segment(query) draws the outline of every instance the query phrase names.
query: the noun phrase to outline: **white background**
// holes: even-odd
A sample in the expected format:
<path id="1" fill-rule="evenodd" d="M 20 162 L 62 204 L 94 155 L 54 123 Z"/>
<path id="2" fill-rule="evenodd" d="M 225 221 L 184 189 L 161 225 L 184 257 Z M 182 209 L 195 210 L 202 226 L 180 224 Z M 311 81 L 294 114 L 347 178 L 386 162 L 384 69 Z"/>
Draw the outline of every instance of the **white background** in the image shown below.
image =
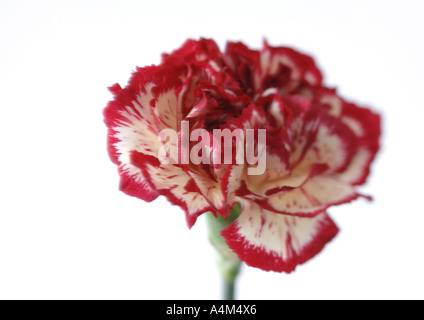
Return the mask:
<path id="1" fill-rule="evenodd" d="M 273 45 L 288 45 L 312 54 L 325 74 L 325 83 L 335 86 L 344 97 L 372 107 L 383 114 L 384 124 L 383 148 L 379 154 L 368 183 L 361 190 L 376 197 L 372 204 L 362 200 L 328 210 L 342 230 L 337 238 L 318 256 L 289 275 L 263 271 L 245 266 L 238 283 L 238 297 L 242 299 L 390 299 L 423 298 L 424 270 L 423 150 L 424 104 L 422 99 L 424 66 L 422 1 L 192 1 L 30 1 L 0 0 L 0 299 L 216 299 L 220 297 L 220 279 L 215 264 L 215 254 L 207 239 L 204 217 L 189 232 L 182 210 L 161 198 L 148 204 L 119 192 L 116 166 L 109 160 L 106 151 L 106 129 L 101 111 L 112 97 L 106 88 L 116 82 L 125 85 L 135 67 L 159 63 L 161 53 L 176 50 L 187 38 L 212 37 L 223 49 L 227 40 L 241 40 L 253 48 L 260 48 L 264 37 Z"/>

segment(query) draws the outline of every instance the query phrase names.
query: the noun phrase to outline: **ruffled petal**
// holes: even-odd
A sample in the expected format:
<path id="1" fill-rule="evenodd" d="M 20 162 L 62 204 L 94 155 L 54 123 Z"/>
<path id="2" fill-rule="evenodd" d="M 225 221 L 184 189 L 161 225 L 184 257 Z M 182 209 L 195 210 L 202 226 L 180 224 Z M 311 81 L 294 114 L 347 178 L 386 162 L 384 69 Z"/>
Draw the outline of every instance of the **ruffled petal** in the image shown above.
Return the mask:
<path id="1" fill-rule="evenodd" d="M 150 185 L 147 183 L 140 169 L 136 168 L 131 165 L 130 169 L 119 169 L 120 173 L 120 180 L 119 189 L 128 195 L 139 198 L 147 202 L 150 202 L 156 199 L 160 194 L 157 192 L 151 189 Z M 134 173 L 131 176 L 131 172 L 136 172 Z"/>
<path id="2" fill-rule="evenodd" d="M 224 202 L 227 209 L 224 213 L 225 217 L 229 215 L 230 211 L 234 204 L 238 202 L 238 198 L 236 192 L 241 187 L 243 173 L 245 168 L 244 165 L 237 164 L 233 164 L 228 166 L 226 171 L 221 181 L 221 189 L 224 196 Z"/>
<path id="3" fill-rule="evenodd" d="M 270 196 L 265 199 L 256 201 L 267 210 L 284 214 L 302 217 L 313 217 L 325 211 L 330 206 L 349 202 L 354 200 L 361 196 L 352 185 L 348 184 L 341 180 L 336 176 L 316 175 L 308 180 L 305 184 L 298 188 L 293 189 L 286 192 L 280 192 Z"/>
<path id="4" fill-rule="evenodd" d="M 357 140 L 352 130 L 338 119 L 329 114 L 327 108 L 319 104 L 315 104 L 301 96 L 292 96 L 279 99 L 274 99 L 269 108 L 273 120 L 281 127 L 278 131 L 272 126 L 267 137 L 266 172 L 260 176 L 249 176 L 245 177 L 246 187 L 254 193 L 266 197 L 281 190 L 286 191 L 291 188 L 296 188 L 302 186 L 313 176 L 343 171 L 349 164 L 356 150 Z"/>
<path id="5" fill-rule="evenodd" d="M 153 67 L 140 68 L 134 73 L 127 87 L 123 89 L 117 84 L 109 88 L 114 95 L 114 100 L 110 102 L 104 111 L 105 123 L 109 126 L 108 137 L 108 148 L 111 159 L 118 164 L 119 172 L 121 177 L 120 188 L 125 193 L 142 199 L 146 201 L 151 201 L 158 197 L 158 193 L 150 188 L 143 175 L 142 171 L 131 163 L 131 154 L 135 151 L 151 156 L 157 157 L 162 144 L 158 139 L 158 132 L 164 128 L 172 128 L 177 129 L 176 124 L 177 97 L 176 90 L 182 83 L 183 70 L 167 67 Z"/>
<path id="6" fill-rule="evenodd" d="M 196 189 L 206 200 L 210 205 L 211 211 L 215 211 L 219 212 L 224 215 L 225 215 L 228 209 L 226 205 L 225 199 L 220 183 L 211 177 L 207 175 L 204 171 L 191 170 L 188 165 L 183 167 L 187 175 L 191 178 L 193 183 L 196 187 Z"/>
<path id="7" fill-rule="evenodd" d="M 313 218 L 303 218 L 276 214 L 260 207 L 252 201 L 243 201 L 242 206 L 242 212 L 235 222 L 223 230 L 221 234 L 225 239 L 228 245 L 239 257 L 243 261 L 250 266 L 260 268 L 266 271 L 270 271 L 285 272 L 289 273 L 295 270 L 296 266 L 305 262 L 313 257 L 323 249 L 326 243 L 332 240 L 338 232 L 338 228 L 325 212 Z"/>
<path id="8" fill-rule="evenodd" d="M 280 94 L 288 94 L 294 91 L 304 84 L 312 86 L 317 86 L 321 85 L 323 77 L 316 65 L 313 59 L 309 56 L 287 47 L 271 47 L 265 42 L 264 48 L 261 52 L 261 58 L 260 56 L 262 75 L 262 88 L 268 88 L 273 87 L 277 88 Z"/>
<path id="9" fill-rule="evenodd" d="M 353 185 L 361 185 L 365 182 L 370 172 L 370 167 L 380 147 L 381 123 L 381 119 L 379 115 L 371 111 L 371 110 L 359 107 L 352 103 L 344 102 L 341 120 L 353 130 L 357 138 L 358 147 L 350 163 L 340 175 L 340 178 L 344 181 Z"/>
<path id="10" fill-rule="evenodd" d="M 381 117 L 369 109 L 357 106 L 357 105 L 346 101 L 337 95 L 335 89 L 321 88 L 313 88 L 308 91 L 314 102 L 329 106 L 331 115 L 335 117 L 339 123 L 349 128 L 353 136 L 349 139 L 356 142 L 353 150 L 351 159 L 340 172 L 340 178 L 346 182 L 356 186 L 364 183 L 370 172 L 370 166 L 376 155 L 380 147 L 381 123 Z"/>
<path id="11" fill-rule="evenodd" d="M 198 216 L 205 212 L 214 211 L 214 209 L 205 198 L 201 194 L 191 178 L 185 171 L 174 165 L 170 164 L 162 165 L 157 158 L 138 152 L 133 152 L 131 159 L 133 164 L 142 170 L 144 176 L 152 189 L 167 197 L 170 202 L 181 207 L 186 213 L 187 222 L 190 229 L 195 223 Z"/>
<path id="12" fill-rule="evenodd" d="M 215 42 L 211 39 L 200 38 L 198 41 L 190 39 L 185 42 L 182 47 L 176 50 L 169 54 L 162 54 L 162 64 L 172 65 L 193 64 L 212 61 L 217 61 L 221 58 L 222 54 L 219 48 Z"/>
<path id="13" fill-rule="evenodd" d="M 259 51 L 249 49 L 247 46 L 240 42 L 230 42 L 226 44 L 225 55 L 226 63 L 230 68 L 234 77 L 238 80 L 240 87 L 246 93 L 253 96 L 256 91 L 260 90 L 261 73 L 260 62 L 260 55 Z"/>

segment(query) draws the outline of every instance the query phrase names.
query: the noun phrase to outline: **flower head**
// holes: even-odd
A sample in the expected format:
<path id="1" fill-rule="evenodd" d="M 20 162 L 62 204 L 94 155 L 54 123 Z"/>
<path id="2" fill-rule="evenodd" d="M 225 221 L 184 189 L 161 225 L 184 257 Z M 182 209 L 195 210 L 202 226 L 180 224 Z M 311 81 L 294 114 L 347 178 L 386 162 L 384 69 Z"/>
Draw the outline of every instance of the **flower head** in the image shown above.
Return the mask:
<path id="1" fill-rule="evenodd" d="M 221 52 L 213 40 L 203 39 L 198 41 L 189 40 L 179 49 L 163 56 L 161 65 L 137 68 L 125 89 L 116 84 L 110 88 L 115 97 L 104 110 L 105 121 L 109 129 L 109 150 L 111 158 L 118 166 L 121 178 L 120 187 L 125 193 L 150 202 L 162 194 L 185 211 L 189 228 L 193 226 L 198 216 L 208 211 L 227 218 L 231 208 L 239 202 L 243 208 L 240 216 L 221 232 L 229 247 L 248 265 L 267 270 L 290 272 L 321 251 L 325 244 L 337 234 L 338 229 L 326 212 L 330 206 L 345 203 L 360 197 L 355 187 L 365 182 L 370 170 L 370 165 L 379 148 L 380 116 L 341 98 L 335 90 L 324 86 L 322 75 L 311 57 L 286 47 L 271 47 L 266 42 L 262 51 L 252 50 L 241 43 L 228 43 L 225 52 Z M 233 134 L 224 144 L 216 143 L 216 130 Z M 234 147 L 229 154 L 229 161 L 225 161 L 227 147 Z M 260 139 L 259 130 L 266 132 L 266 141 Z M 249 150 L 257 165 L 249 161 Z M 263 171 L 258 167 L 263 159 Z M 168 161 L 163 161 L 164 151 Z M 247 130 L 254 130 L 250 137 Z M 175 132 L 174 140 L 170 132 Z"/>

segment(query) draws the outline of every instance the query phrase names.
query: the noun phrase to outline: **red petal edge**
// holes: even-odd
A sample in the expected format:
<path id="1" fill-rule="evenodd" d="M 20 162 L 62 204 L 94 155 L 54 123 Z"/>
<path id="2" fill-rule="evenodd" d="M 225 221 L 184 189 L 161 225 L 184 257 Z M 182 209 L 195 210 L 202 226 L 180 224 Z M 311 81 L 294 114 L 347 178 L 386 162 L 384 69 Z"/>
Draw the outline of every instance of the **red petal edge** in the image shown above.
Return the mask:
<path id="1" fill-rule="evenodd" d="M 239 233 L 239 228 L 236 221 L 221 231 L 221 235 L 225 238 L 227 244 L 238 256 L 240 260 L 245 262 L 248 266 L 259 268 L 265 271 L 270 271 L 290 273 L 294 271 L 296 266 L 304 263 L 309 260 L 322 251 L 326 244 L 332 240 L 338 233 L 339 229 L 329 216 L 325 212 L 325 219 L 320 222 L 317 233 L 313 238 L 297 255 L 293 255 L 289 260 L 283 261 L 276 251 L 267 252 L 264 248 L 255 246 L 249 243 L 244 236 Z M 286 245 L 291 252 L 295 254 L 291 242 L 291 237 L 288 237 Z"/>

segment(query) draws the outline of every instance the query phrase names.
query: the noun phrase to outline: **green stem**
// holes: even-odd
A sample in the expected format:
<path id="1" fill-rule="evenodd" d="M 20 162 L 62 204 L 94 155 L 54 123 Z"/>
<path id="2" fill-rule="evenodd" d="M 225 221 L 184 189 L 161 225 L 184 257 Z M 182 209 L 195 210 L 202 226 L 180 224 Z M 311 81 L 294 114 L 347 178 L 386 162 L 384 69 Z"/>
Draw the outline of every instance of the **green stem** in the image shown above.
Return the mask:
<path id="1" fill-rule="evenodd" d="M 207 213 L 209 232 L 209 238 L 212 244 L 218 252 L 217 261 L 218 265 L 223 281 L 223 299 L 228 300 L 235 300 L 235 289 L 236 279 L 240 271 L 241 263 L 237 256 L 227 245 L 224 238 L 220 234 L 221 230 L 231 224 L 241 213 L 241 206 L 237 203 L 231 211 L 231 213 L 227 220 L 220 216 L 216 217 L 211 213 Z"/>
<path id="2" fill-rule="evenodd" d="M 231 281 L 224 279 L 223 284 L 223 299 L 226 300 L 235 300 L 235 279 L 234 279 Z"/>

